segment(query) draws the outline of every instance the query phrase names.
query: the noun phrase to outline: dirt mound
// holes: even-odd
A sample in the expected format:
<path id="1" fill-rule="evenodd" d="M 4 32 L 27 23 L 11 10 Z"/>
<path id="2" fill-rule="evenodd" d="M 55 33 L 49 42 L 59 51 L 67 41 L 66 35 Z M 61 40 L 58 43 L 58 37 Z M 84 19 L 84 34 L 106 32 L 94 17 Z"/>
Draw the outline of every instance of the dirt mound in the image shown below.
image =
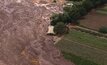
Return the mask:
<path id="1" fill-rule="evenodd" d="M 43 6 L 38 6 L 34 5 L 31 1 L 24 0 L 20 3 L 16 3 L 15 0 L 0 0 L 0 34 L 0 65 L 73 65 L 69 62 L 65 61 L 60 53 L 60 51 L 56 48 L 54 46 L 53 42 L 53 38 L 51 36 L 47 36 L 46 34 L 47 28 L 49 24 L 50 21 L 49 18 L 52 13 L 52 11 Z M 56 9 L 60 9 L 59 7 Z"/>

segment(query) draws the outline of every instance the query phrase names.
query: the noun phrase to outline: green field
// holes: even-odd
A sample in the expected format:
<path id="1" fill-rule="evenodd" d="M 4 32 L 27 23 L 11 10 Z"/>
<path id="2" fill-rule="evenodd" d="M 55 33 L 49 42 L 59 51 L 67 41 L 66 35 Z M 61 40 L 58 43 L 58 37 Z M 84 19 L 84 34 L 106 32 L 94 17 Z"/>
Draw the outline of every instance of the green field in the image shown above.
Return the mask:
<path id="1" fill-rule="evenodd" d="M 107 4 L 105 7 L 97 9 L 97 11 L 96 12 L 100 14 L 106 14 L 107 16 Z"/>
<path id="2" fill-rule="evenodd" d="M 64 57 L 66 58 L 64 59 L 67 59 L 76 64 L 77 65 L 99 65 L 99 64 L 92 62 L 94 61 L 87 60 L 79 56 L 77 56 L 73 54 L 65 52 L 62 52 Z"/>
<path id="3" fill-rule="evenodd" d="M 75 55 L 76 58 L 71 59 L 71 61 L 75 61 L 74 63 L 78 65 L 95 65 L 99 64 L 102 65 L 107 65 L 107 39 L 105 39 L 93 36 L 93 35 L 83 32 L 74 30 L 73 30 L 71 31 L 70 32 L 70 33 L 64 36 L 64 38 L 56 44 L 57 47 L 64 52 L 64 57 L 70 59 L 67 57 L 70 53 L 71 55 L 69 56 Z M 82 61 L 83 59 L 82 63 L 83 61 L 83 64 L 81 64 L 81 60 L 79 63 L 78 59 L 79 58 L 80 60 L 80 57 Z M 88 64 L 91 63 L 93 64 Z M 76 62 L 77 60 L 78 62 Z M 98 63 L 96 64 L 94 63 Z"/>

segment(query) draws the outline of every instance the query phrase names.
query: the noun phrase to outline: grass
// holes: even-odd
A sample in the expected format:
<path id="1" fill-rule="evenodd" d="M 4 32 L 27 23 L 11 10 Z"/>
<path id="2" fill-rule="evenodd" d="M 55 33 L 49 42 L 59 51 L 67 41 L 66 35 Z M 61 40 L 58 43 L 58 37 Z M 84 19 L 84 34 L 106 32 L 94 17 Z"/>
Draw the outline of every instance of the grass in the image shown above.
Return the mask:
<path id="1" fill-rule="evenodd" d="M 70 32 L 70 33 L 64 36 L 64 38 L 55 45 L 61 50 L 67 53 L 70 53 L 78 57 L 84 58 L 83 59 L 84 61 L 83 62 L 85 63 L 85 60 L 87 60 L 87 64 L 82 64 L 81 65 L 88 65 L 88 64 L 88 62 L 91 63 L 92 63 L 92 64 L 89 64 L 89 65 L 93 65 L 94 62 L 95 63 L 102 65 L 107 65 L 107 40 L 105 39 L 101 39 L 103 38 L 96 37 L 90 34 L 79 31 L 73 30 L 71 31 Z M 72 60 L 76 61 L 76 60 L 74 57 Z M 79 65 L 77 62 L 74 62 L 75 63 L 78 65 Z M 66 59 L 66 54 L 64 54 L 65 56 Z M 77 61 L 78 61 L 78 59 L 77 57 Z M 79 62 L 80 64 L 81 62 L 82 61 Z M 71 56 L 72 58 L 72 55 Z"/>
<path id="2" fill-rule="evenodd" d="M 97 37 L 94 36 L 84 32 L 73 30 L 74 31 L 69 31 L 71 32 L 67 35 L 65 35 L 64 39 L 72 40 L 71 39 L 73 40 L 71 41 L 78 42 L 81 44 L 84 44 L 97 48 L 104 50 L 106 50 L 107 52 L 107 39 L 105 39 Z"/>
<path id="3" fill-rule="evenodd" d="M 64 57 L 67 59 L 68 59 L 72 62 L 73 62 L 77 65 L 99 65 L 89 60 L 87 60 L 83 58 L 79 57 L 81 56 L 77 56 L 75 55 L 70 53 L 62 52 Z"/>

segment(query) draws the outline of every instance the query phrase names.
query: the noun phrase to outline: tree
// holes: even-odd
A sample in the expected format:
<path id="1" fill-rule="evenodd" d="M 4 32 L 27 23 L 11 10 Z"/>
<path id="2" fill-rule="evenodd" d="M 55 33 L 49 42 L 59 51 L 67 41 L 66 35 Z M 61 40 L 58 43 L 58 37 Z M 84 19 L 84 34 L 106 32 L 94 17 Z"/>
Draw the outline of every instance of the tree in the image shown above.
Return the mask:
<path id="1" fill-rule="evenodd" d="M 82 2 L 78 2 L 74 3 L 74 4 L 73 8 L 75 11 L 76 9 L 79 15 L 77 16 L 84 16 L 87 12 L 85 8 L 83 7 Z M 75 14 L 76 14 L 76 13 L 75 12 Z"/>
<path id="2" fill-rule="evenodd" d="M 83 0 L 82 5 L 87 11 L 91 10 L 94 6 L 94 5 L 91 0 Z"/>
<path id="3" fill-rule="evenodd" d="M 59 22 L 55 25 L 54 29 L 54 32 L 59 35 L 62 35 L 67 33 L 68 31 L 68 29 L 64 23 L 60 22 Z"/>
<path id="4" fill-rule="evenodd" d="M 51 19 L 51 25 L 53 25 L 53 26 L 57 24 L 59 21 L 59 14 L 53 14 L 50 19 Z"/>
<path id="5" fill-rule="evenodd" d="M 101 27 L 99 30 L 99 32 L 103 33 L 107 33 L 107 27 Z"/>
<path id="6" fill-rule="evenodd" d="M 101 0 L 101 2 L 102 4 L 107 3 L 107 0 Z"/>
<path id="7" fill-rule="evenodd" d="M 68 19 L 71 21 L 68 23 L 77 23 L 78 18 L 87 14 L 87 13 L 86 9 L 82 6 L 82 2 L 76 2 L 72 4 L 74 5 L 72 6 L 65 6 L 64 8 L 64 12 L 67 12 L 69 17 Z M 66 17 L 66 19 L 67 19 L 67 18 Z"/>
<path id="8" fill-rule="evenodd" d="M 75 6 L 74 5 L 69 13 L 68 11 L 68 13 L 72 20 L 70 21 L 77 20 L 81 15 L 79 11 L 79 8 L 78 8 Z"/>
<path id="9" fill-rule="evenodd" d="M 52 22 L 51 20 L 51 25 L 53 25 L 53 26 L 57 24 L 57 23 L 61 21 L 62 22 L 65 24 L 69 23 L 71 21 L 70 18 L 70 17 L 67 12 L 63 12 L 65 13 L 54 14 L 51 18 Z"/>
<path id="10" fill-rule="evenodd" d="M 101 4 L 101 0 L 90 0 L 92 3 L 94 7 L 95 7 Z"/>
<path id="11" fill-rule="evenodd" d="M 65 24 L 67 24 L 71 22 L 71 19 L 68 13 L 66 12 L 65 11 L 62 15 L 62 18 L 59 20 L 61 21 Z"/>

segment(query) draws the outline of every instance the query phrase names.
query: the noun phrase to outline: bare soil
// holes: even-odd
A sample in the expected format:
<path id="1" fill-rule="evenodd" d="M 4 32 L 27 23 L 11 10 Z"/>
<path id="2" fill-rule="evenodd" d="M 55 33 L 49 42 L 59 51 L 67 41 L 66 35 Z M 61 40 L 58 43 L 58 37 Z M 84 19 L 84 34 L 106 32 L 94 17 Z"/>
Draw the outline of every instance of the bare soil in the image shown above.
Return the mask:
<path id="1" fill-rule="evenodd" d="M 50 4 L 46 5 L 48 4 L 41 5 L 43 4 L 35 4 L 33 3 L 29 0 L 22 0 L 22 2 L 18 3 L 17 4 L 16 0 L 0 0 L 0 65 L 74 65 L 70 62 L 69 62 L 62 57 L 62 55 L 58 49 L 54 46 L 53 37 L 51 36 L 46 35 L 47 30 L 50 23 L 50 17 L 54 11 L 54 13 L 59 13 L 61 11 L 62 7 L 60 5 L 56 4 L 52 5 Z"/>
<path id="2" fill-rule="evenodd" d="M 92 11 L 81 20 L 80 21 L 80 25 L 84 26 L 91 29 L 98 30 L 100 29 L 98 28 L 101 28 L 103 26 L 107 26 L 107 15 L 103 15 L 99 14 L 96 13 L 94 9 L 93 11 Z"/>

